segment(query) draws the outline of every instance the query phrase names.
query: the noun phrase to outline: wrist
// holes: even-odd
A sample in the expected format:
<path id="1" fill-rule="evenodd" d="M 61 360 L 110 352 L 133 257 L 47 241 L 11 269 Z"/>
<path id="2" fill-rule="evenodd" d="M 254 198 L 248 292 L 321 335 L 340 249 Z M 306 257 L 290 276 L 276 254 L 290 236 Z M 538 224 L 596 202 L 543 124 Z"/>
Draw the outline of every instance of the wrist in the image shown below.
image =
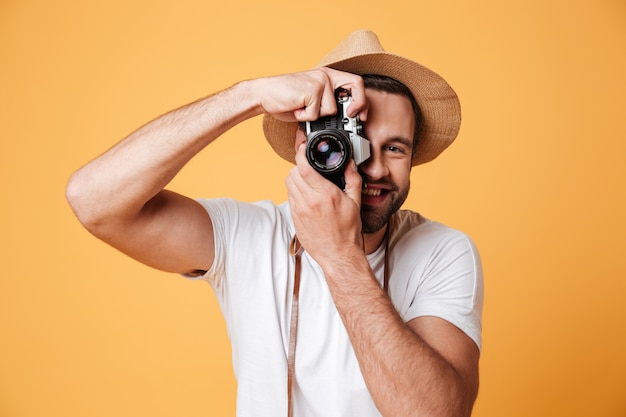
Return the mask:
<path id="1" fill-rule="evenodd" d="M 261 114 L 266 113 L 263 103 L 267 81 L 265 78 L 256 78 L 258 79 L 243 80 L 236 84 L 232 88 L 234 93 L 240 101 L 239 102 L 251 113 L 253 117 Z"/>
<path id="2" fill-rule="evenodd" d="M 347 284 L 351 277 L 357 277 L 371 273 L 371 269 L 365 253 L 359 243 L 355 243 L 344 247 L 340 250 L 332 251 L 326 251 L 326 256 L 318 261 L 328 281 L 346 282 Z"/>

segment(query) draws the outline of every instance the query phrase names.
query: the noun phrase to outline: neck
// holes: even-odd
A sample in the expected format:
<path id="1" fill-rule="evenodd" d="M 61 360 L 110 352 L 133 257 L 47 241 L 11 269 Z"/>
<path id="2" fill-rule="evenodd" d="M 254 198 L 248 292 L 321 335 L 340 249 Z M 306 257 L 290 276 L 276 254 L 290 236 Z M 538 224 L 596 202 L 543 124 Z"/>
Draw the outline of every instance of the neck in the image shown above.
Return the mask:
<path id="1" fill-rule="evenodd" d="M 371 234 L 363 234 L 365 254 L 370 254 L 374 252 L 382 243 L 385 237 L 386 231 L 389 226 L 388 222 L 384 227 L 377 231 Z"/>

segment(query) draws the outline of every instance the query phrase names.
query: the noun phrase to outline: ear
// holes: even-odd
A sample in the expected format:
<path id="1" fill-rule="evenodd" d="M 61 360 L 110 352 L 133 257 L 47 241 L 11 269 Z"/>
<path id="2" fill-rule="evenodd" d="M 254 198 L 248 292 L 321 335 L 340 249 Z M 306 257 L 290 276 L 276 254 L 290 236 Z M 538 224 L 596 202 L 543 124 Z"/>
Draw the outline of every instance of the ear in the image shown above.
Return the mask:
<path id="1" fill-rule="evenodd" d="M 294 144 L 294 149 L 296 153 L 300 146 L 301 145 L 306 143 L 307 139 L 306 135 L 304 131 L 300 129 L 297 129 Z"/>

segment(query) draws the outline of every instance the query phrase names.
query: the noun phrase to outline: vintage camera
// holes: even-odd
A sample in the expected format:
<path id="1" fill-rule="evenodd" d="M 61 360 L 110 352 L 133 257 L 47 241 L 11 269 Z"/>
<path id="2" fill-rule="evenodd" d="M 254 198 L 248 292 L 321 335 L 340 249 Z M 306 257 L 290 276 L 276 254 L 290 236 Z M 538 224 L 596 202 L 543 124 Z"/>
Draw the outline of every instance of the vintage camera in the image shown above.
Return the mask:
<path id="1" fill-rule="evenodd" d="M 370 157 L 370 144 L 368 140 L 362 137 L 363 127 L 357 115 L 353 118 L 347 116 L 347 109 L 352 100 L 350 92 L 342 88 L 335 90 L 338 112 L 333 116 L 323 117 L 315 121 L 304 123 L 304 129 L 307 136 L 306 156 L 312 167 L 322 175 L 334 183 L 343 191 L 345 187 L 344 170 L 352 157 L 358 166 Z"/>

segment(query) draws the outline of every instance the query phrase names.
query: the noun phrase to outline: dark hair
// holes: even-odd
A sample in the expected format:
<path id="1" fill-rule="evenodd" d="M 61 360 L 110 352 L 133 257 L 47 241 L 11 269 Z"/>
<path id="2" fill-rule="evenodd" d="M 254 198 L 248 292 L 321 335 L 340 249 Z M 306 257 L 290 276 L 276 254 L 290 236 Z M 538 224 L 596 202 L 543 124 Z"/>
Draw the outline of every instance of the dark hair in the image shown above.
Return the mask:
<path id="1" fill-rule="evenodd" d="M 362 76 L 365 88 L 392 94 L 396 94 L 407 97 L 410 101 L 415 115 L 415 128 L 413 140 L 413 154 L 415 154 L 422 126 L 422 115 L 421 110 L 410 89 L 400 82 L 391 77 L 375 74 L 364 74 Z"/>

